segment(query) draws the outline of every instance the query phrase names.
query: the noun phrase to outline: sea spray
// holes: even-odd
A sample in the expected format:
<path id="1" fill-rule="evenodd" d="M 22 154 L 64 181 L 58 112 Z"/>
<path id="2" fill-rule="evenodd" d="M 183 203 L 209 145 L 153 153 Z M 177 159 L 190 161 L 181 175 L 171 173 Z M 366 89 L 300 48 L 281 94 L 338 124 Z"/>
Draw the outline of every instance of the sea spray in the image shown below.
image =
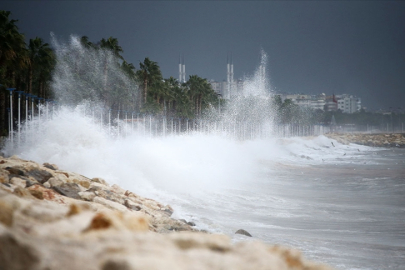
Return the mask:
<path id="1" fill-rule="evenodd" d="M 60 169 L 74 171 L 89 177 L 102 177 L 111 184 L 116 183 L 132 192 L 168 203 L 175 209 L 174 216 L 196 222 L 197 228 L 232 235 L 240 228 L 246 229 L 255 237 L 270 243 L 287 245 L 299 248 L 308 256 L 331 264 L 342 269 L 381 269 L 389 267 L 399 269 L 404 263 L 403 249 L 404 245 L 403 198 L 404 191 L 403 176 L 403 153 L 350 144 L 344 145 L 323 136 L 299 138 L 275 137 L 274 113 L 271 104 L 271 91 L 265 76 L 265 68 L 259 68 L 246 87 L 247 92 L 227 102 L 226 109 L 219 114 L 214 109 L 206 113 L 206 122 L 211 121 L 211 130 L 208 125 L 187 132 L 164 133 L 157 136 L 153 133 L 154 123 L 151 116 L 136 119 L 136 123 L 120 120 L 110 112 L 111 99 L 104 100 L 103 91 L 105 85 L 103 63 L 93 51 L 82 48 L 76 37 L 68 44 L 58 44 L 58 60 L 61 64 L 54 78 L 54 87 L 60 102 L 49 117 L 35 118 L 23 125 L 21 143 L 12 145 L 9 140 L 2 151 L 8 156 L 16 154 L 25 159 L 58 164 Z M 79 81 L 76 71 L 86 72 L 86 67 L 94 67 L 85 77 L 92 80 Z"/>

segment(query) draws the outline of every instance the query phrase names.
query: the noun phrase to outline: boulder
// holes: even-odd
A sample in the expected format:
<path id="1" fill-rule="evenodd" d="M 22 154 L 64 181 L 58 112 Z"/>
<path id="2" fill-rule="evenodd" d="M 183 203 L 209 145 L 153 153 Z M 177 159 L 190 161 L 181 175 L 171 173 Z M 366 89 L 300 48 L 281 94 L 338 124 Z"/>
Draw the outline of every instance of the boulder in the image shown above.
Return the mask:
<path id="1" fill-rule="evenodd" d="M 43 163 L 43 166 L 49 169 L 54 170 L 58 170 L 58 166 L 54 164 L 47 163 Z"/>
<path id="2" fill-rule="evenodd" d="M 5 168 L 9 173 L 11 175 L 24 176 L 25 174 L 25 173 L 22 169 L 22 167 L 18 166 L 20 167 L 7 167 Z"/>
<path id="3" fill-rule="evenodd" d="M 93 192 L 85 191 L 81 192 L 79 192 L 78 195 L 84 200 L 88 201 L 92 201 L 96 196 Z"/>
<path id="4" fill-rule="evenodd" d="M 5 171 L 0 171 L 0 183 L 9 183 L 9 173 L 8 173 Z"/>
<path id="5" fill-rule="evenodd" d="M 9 233 L 0 233 L 0 265 L 1 269 L 35 269 L 39 266 L 40 258 L 40 254 L 36 248 L 36 247 L 25 243 L 14 235 Z"/>
<path id="6" fill-rule="evenodd" d="M 38 184 L 32 186 L 27 189 L 30 193 L 32 195 L 38 199 L 57 202 L 58 203 L 62 204 L 66 204 L 68 201 L 65 196 L 63 196 L 58 193 L 52 189 L 47 188 Z"/>
<path id="7" fill-rule="evenodd" d="M 252 236 L 250 233 L 243 229 L 240 229 L 236 231 L 235 234 L 241 234 L 249 237 L 253 237 Z"/>
<path id="8" fill-rule="evenodd" d="M 47 182 L 49 183 L 50 187 L 55 187 L 60 186 L 66 182 L 63 181 L 59 178 L 51 177 Z"/>
<path id="9" fill-rule="evenodd" d="M 13 208 L 7 203 L 3 201 L 0 201 L 0 223 L 9 227 L 11 227 L 13 223 Z M 0 248 L 1 250 L 1 246 Z"/>
<path id="10" fill-rule="evenodd" d="M 27 182 L 26 181 L 22 179 L 17 177 L 13 177 L 10 181 L 10 183 L 19 187 L 24 188 L 27 186 Z"/>
<path id="11" fill-rule="evenodd" d="M 141 205 L 135 203 L 130 200 L 127 199 L 127 201 L 126 199 L 124 205 L 128 208 L 135 211 L 138 211 L 142 209 Z"/>
<path id="12" fill-rule="evenodd" d="M 121 212 L 126 212 L 128 211 L 126 207 L 123 205 L 113 201 L 102 198 L 97 196 L 92 200 L 96 203 L 98 203 L 103 205 L 113 210 L 117 210 Z"/>
<path id="13" fill-rule="evenodd" d="M 102 184 L 106 186 L 108 186 L 108 183 L 103 179 L 98 177 L 96 178 L 92 178 L 91 181 L 94 182 Z"/>
<path id="14" fill-rule="evenodd" d="M 37 181 L 42 184 L 48 181 L 53 175 L 47 171 L 45 170 L 37 169 L 33 169 L 27 172 L 27 176 L 29 176 L 33 178 Z"/>
<path id="15" fill-rule="evenodd" d="M 53 189 L 62 195 L 64 195 L 64 196 L 76 199 L 81 199 L 80 195 L 77 193 L 81 192 L 81 190 L 77 184 L 73 183 L 64 183 L 61 185 L 52 187 Z"/>

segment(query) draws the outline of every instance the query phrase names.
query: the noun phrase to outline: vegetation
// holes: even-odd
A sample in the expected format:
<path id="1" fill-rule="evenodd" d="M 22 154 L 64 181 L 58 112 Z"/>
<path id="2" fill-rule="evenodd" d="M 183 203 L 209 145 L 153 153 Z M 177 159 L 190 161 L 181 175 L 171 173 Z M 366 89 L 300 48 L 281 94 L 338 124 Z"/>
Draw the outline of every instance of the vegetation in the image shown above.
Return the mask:
<path id="1" fill-rule="evenodd" d="M 20 33 L 16 24 L 17 20 L 10 19 L 11 12 L 7 11 L 0 11 L 0 82 L 1 86 L 0 91 L 0 135 L 4 135 L 7 131 L 7 115 L 6 106 L 8 99 L 8 93 L 4 88 L 12 88 L 45 98 L 51 97 L 50 84 L 51 75 L 55 62 L 55 56 L 51 48 L 42 39 L 37 37 L 29 40 L 28 45 L 25 41 L 24 35 Z"/>
<path id="2" fill-rule="evenodd" d="M 189 76 L 188 82 L 180 83 L 173 77 L 164 79 L 158 64 L 147 57 L 140 63 L 138 70 L 133 64 L 126 61 L 122 55 L 124 51 L 116 38 L 111 37 L 92 43 L 86 35 L 78 39 L 78 45 L 71 50 L 55 51 L 39 37 L 30 40 L 26 44 L 24 35 L 20 33 L 16 24 L 17 20 L 10 19 L 11 12 L 7 11 L 0 11 L 0 85 L 0 135 L 6 135 L 8 126 L 7 111 L 9 105 L 7 88 L 15 88 L 20 91 L 48 99 L 53 97 L 55 93 L 51 90 L 59 89 L 58 96 L 67 96 L 67 100 L 75 104 L 88 100 L 102 102 L 105 107 L 115 110 L 123 110 L 171 117 L 190 118 L 200 117 L 211 108 L 219 108 L 223 111 L 225 101 L 216 94 L 207 80 L 195 75 Z M 280 96 L 275 95 L 271 99 L 254 97 L 237 97 L 227 108 L 233 120 L 242 120 L 247 117 L 258 121 L 269 115 L 273 115 L 275 122 L 281 124 L 299 124 L 304 125 L 319 124 L 329 124 L 333 115 L 338 125 L 352 124 L 359 125 L 381 126 L 389 123 L 394 126 L 405 122 L 405 114 L 393 114 L 387 115 L 370 113 L 363 111 L 352 114 L 345 114 L 339 111 L 333 112 L 314 111 L 310 109 L 300 107 L 288 99 L 282 101 Z M 67 69 L 72 82 L 65 82 Z M 16 113 L 18 106 L 13 106 Z M 58 78 L 62 78 L 57 84 Z"/>
<path id="3" fill-rule="evenodd" d="M 158 63 L 147 58 L 140 62 L 138 70 L 122 56 L 123 50 L 116 38 L 112 37 L 95 42 L 91 42 L 87 36 L 82 36 L 79 41 L 83 49 L 79 48 L 66 52 L 56 52 L 39 37 L 30 40 L 26 44 L 24 35 L 20 33 L 15 20 L 10 19 L 11 12 L 7 11 L 0 11 L 0 82 L 2 86 L 0 90 L 0 135 L 6 135 L 8 122 L 7 117 L 8 92 L 4 89 L 11 88 L 44 98 L 53 98 L 52 86 L 62 89 L 65 93 L 58 93 L 74 104 L 86 100 L 102 101 L 105 106 L 112 109 L 131 110 L 139 113 L 162 114 L 174 117 L 191 118 L 201 115 L 206 108 L 218 102 L 218 97 L 207 80 L 193 74 L 186 83 L 181 84 L 172 77 L 164 80 Z M 65 76 L 68 69 L 69 75 L 75 83 L 56 85 L 55 80 L 59 76 Z M 87 60 L 102 59 L 101 61 L 89 61 Z M 102 73 L 102 81 L 99 74 L 100 69 Z M 15 111 L 17 106 L 13 106 Z"/>

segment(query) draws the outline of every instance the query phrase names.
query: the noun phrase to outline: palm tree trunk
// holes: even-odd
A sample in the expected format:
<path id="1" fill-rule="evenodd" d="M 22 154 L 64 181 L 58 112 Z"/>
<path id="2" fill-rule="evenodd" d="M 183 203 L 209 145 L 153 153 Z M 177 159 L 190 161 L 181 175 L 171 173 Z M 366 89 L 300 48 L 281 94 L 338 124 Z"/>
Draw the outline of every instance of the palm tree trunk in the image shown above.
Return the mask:
<path id="1" fill-rule="evenodd" d="M 107 64 L 107 60 L 106 58 L 104 65 L 104 97 L 102 97 L 106 100 L 104 101 L 107 102 L 107 77 L 108 69 Z"/>
<path id="2" fill-rule="evenodd" d="M 32 87 L 33 75 L 33 71 L 31 66 L 29 69 L 29 77 L 28 92 L 30 94 L 32 94 Z"/>
<path id="3" fill-rule="evenodd" d="M 44 90 L 43 87 L 43 82 L 44 81 L 40 80 L 39 91 L 40 97 L 45 98 L 45 94 L 43 90 Z"/>
<path id="4" fill-rule="evenodd" d="M 200 111 L 199 113 L 201 116 L 202 112 L 202 95 L 199 95 L 199 109 Z"/>
<path id="5" fill-rule="evenodd" d="M 143 91 L 144 89 L 143 98 L 144 104 L 146 104 L 147 100 L 147 82 L 148 82 L 146 78 L 144 80 L 144 87 Z"/>

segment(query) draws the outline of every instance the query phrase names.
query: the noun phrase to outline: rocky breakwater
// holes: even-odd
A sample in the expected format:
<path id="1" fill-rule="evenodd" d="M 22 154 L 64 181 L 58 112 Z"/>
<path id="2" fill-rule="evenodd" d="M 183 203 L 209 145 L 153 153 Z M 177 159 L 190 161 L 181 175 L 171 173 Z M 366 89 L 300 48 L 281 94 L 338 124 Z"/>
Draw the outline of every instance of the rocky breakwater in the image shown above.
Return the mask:
<path id="1" fill-rule="evenodd" d="M 371 146 L 378 147 L 390 147 L 405 148 L 405 134 L 398 133 L 384 134 L 374 134 L 352 133 L 341 134 L 339 133 L 330 133 L 324 135 L 329 138 L 334 139 L 339 142 L 343 144 L 355 143 L 355 144 Z"/>
<path id="2" fill-rule="evenodd" d="M 269 246 L 257 241 L 241 242 L 233 245 L 228 236 L 199 232 L 184 221 L 176 220 L 170 217 L 174 210 L 169 206 L 137 195 L 116 185 L 109 186 L 103 179 L 97 178 L 90 179 L 75 173 L 59 170 L 57 166 L 47 163 L 40 165 L 34 162 L 22 160 L 16 157 L 6 158 L 0 157 L 0 269 L 101 269 L 105 270 L 154 269 L 330 269 L 329 267 L 306 260 L 296 251 L 276 246 Z"/>

